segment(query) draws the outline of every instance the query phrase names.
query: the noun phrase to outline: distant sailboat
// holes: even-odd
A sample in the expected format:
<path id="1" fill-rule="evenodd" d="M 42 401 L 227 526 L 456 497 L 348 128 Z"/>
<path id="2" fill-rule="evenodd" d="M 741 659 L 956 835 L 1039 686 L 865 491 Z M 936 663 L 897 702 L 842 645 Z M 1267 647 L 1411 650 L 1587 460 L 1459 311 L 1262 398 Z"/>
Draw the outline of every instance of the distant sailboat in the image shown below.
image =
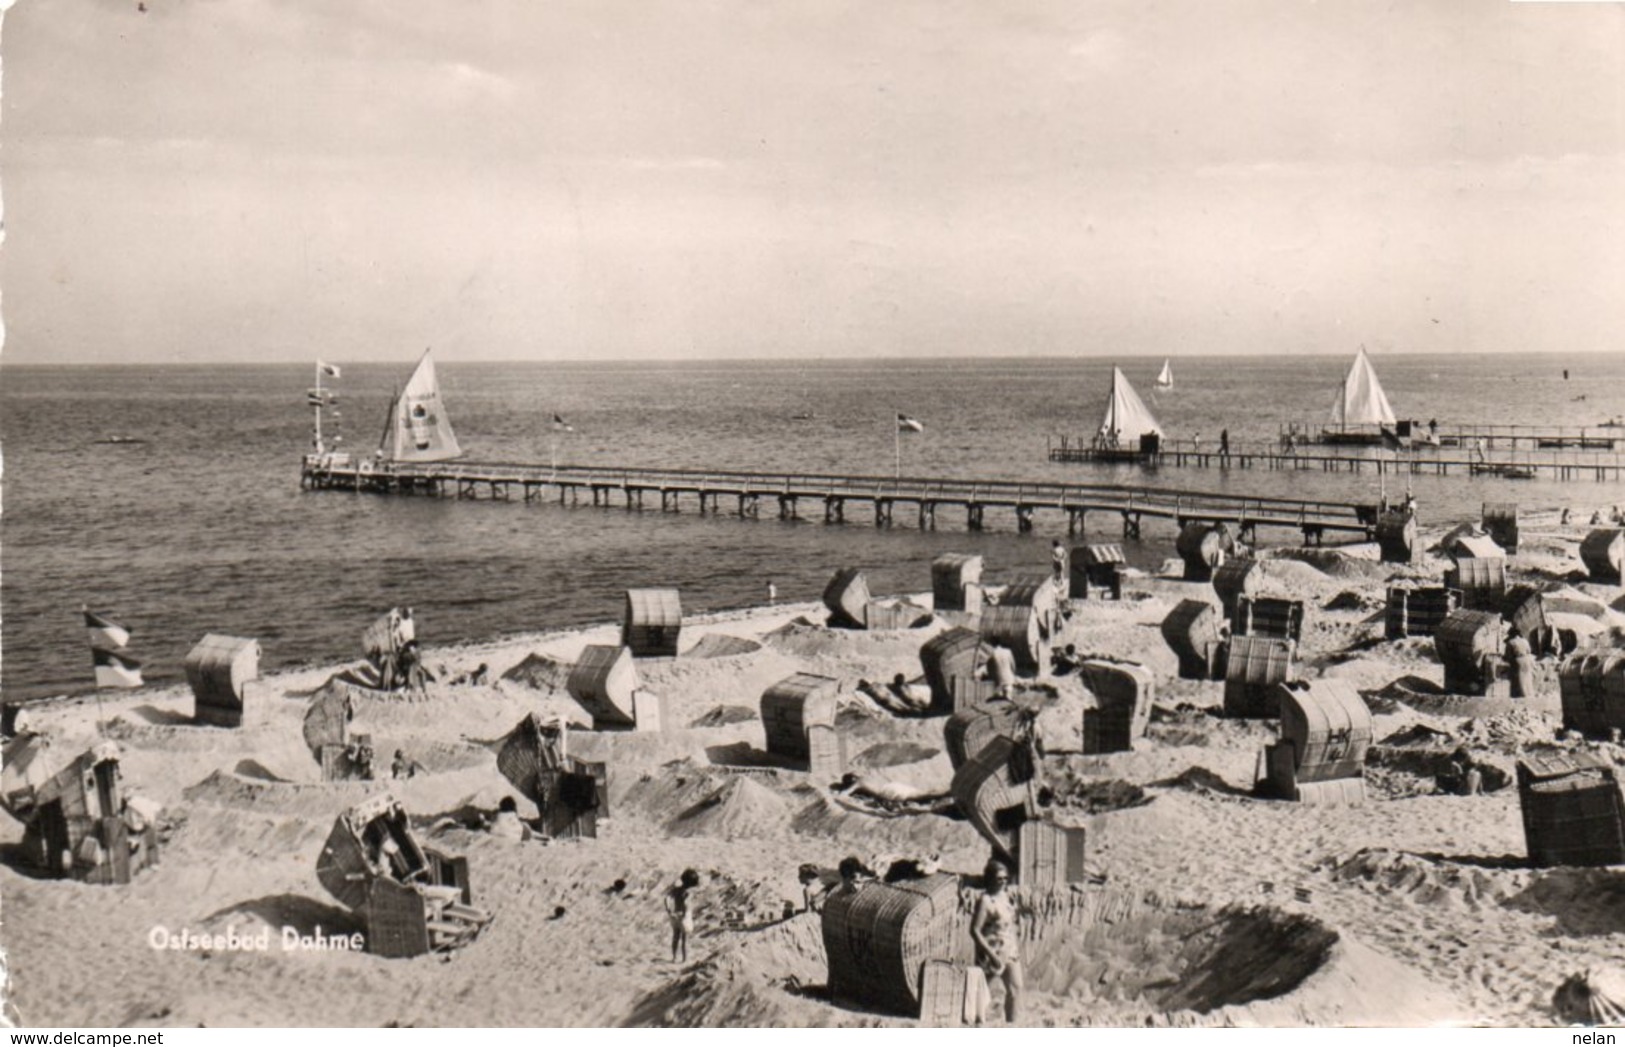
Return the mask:
<path id="1" fill-rule="evenodd" d="M 1165 359 L 1162 369 L 1155 381 L 1155 387 L 1159 390 L 1171 390 L 1174 385 L 1173 377 L 1169 361 Z"/>
<path id="2" fill-rule="evenodd" d="M 1331 414 L 1331 427 L 1324 435 L 1328 443 L 1353 443 L 1376 444 L 1382 442 L 1382 426 L 1396 426 L 1396 418 L 1363 345 L 1338 389 Z"/>
<path id="3" fill-rule="evenodd" d="M 396 463 L 431 463 L 457 458 L 463 453 L 452 429 L 443 404 L 430 351 L 426 350 L 405 387 L 392 403 L 380 449 L 382 458 Z"/>
<path id="4" fill-rule="evenodd" d="M 1106 411 L 1096 436 L 1096 456 L 1141 458 L 1144 436 L 1153 435 L 1159 440 L 1164 436 L 1161 427 L 1120 369 L 1114 367 L 1112 389 Z"/>

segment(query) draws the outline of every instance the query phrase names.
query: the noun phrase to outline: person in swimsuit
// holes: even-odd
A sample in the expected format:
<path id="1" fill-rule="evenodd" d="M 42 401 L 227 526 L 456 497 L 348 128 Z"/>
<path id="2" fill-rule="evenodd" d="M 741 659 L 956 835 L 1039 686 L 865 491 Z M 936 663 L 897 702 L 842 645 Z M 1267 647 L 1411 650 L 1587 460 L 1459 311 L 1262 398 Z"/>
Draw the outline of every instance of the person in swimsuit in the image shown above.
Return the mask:
<path id="1" fill-rule="evenodd" d="M 672 924 L 672 962 L 688 962 L 687 942 L 694 928 L 690 894 L 700 883 L 700 877 L 696 870 L 689 868 L 682 873 L 678 883 L 668 891 L 665 900 L 665 907 Z"/>
<path id="2" fill-rule="evenodd" d="M 1014 1025 L 1018 1022 L 1019 999 L 1023 986 L 1023 974 L 1019 954 L 1015 909 L 1012 898 L 1007 889 L 1011 872 L 1003 862 L 995 858 L 989 861 L 984 872 L 985 893 L 977 899 L 971 922 L 971 934 L 976 947 L 978 963 L 986 973 L 989 983 L 1002 981 L 1004 988 L 1004 1005 L 1007 1024 Z"/>

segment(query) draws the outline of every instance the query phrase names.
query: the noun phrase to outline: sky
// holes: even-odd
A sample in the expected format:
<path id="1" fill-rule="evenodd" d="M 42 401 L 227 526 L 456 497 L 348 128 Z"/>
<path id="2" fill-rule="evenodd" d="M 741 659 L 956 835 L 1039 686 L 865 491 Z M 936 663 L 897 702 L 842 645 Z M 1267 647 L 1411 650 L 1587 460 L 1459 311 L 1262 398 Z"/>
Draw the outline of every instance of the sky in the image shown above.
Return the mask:
<path id="1" fill-rule="evenodd" d="M 1618 351 L 1625 331 L 1625 4 L 1502 0 L 973 0 L 684 0 L 144 0 L 18 0 L 1 28 L 0 177 L 6 233 L 0 263 L 6 363 L 405 361 L 432 345 L 441 361 L 1254 353 Z"/>

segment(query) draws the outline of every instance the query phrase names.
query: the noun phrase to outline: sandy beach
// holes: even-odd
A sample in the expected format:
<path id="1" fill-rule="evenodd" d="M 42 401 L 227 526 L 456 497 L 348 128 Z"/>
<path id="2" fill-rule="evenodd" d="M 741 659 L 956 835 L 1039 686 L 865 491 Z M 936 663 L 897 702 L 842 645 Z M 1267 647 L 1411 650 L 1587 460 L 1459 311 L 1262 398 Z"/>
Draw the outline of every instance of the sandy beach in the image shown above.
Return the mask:
<path id="1" fill-rule="evenodd" d="M 866 632 L 828 629 L 822 605 L 800 603 L 684 620 L 680 658 L 638 662 L 639 685 L 664 700 L 665 732 L 598 733 L 545 662 L 571 663 L 587 644 L 618 643 L 618 625 L 450 648 L 434 645 L 433 608 L 419 608 L 427 663 L 442 682 L 487 664 L 485 685 L 433 683 L 424 697 L 363 696 L 354 729 L 371 731 L 383 765 L 400 748 L 423 766 L 412 779 L 325 783 L 299 731 L 310 698 L 344 665 L 302 669 L 253 683 L 241 729 L 194 726 L 186 687 L 117 692 L 33 709 L 29 722 L 64 760 L 105 736 L 119 743 L 126 788 L 163 804 L 161 863 L 122 887 L 44 880 L 15 861 L 22 825 L 0 818 L 10 1017 L 31 1025 L 912 1025 L 912 1021 L 832 1005 L 818 914 L 783 915 L 799 898 L 798 865 L 835 866 L 843 856 L 938 855 L 945 871 L 979 873 L 988 847 L 966 821 L 941 813 L 898 814 L 865 806 L 802 772 L 762 765 L 761 692 L 797 670 L 841 679 L 839 725 L 853 771 L 939 793 L 952 777 L 939 718 L 896 718 L 856 691 L 857 682 L 919 673 L 919 647 L 946 626 Z M 1382 640 L 1384 587 L 1393 578 L 1438 578 L 1447 562 L 1432 555 L 1406 565 L 1378 563 L 1376 546 L 1266 550 L 1268 592 L 1307 602 L 1300 676 L 1351 680 L 1376 714 L 1364 805 L 1328 808 L 1252 797 L 1257 754 L 1279 732 L 1275 721 L 1219 718 L 1222 683 L 1181 680 L 1158 625 L 1181 598 L 1212 598 L 1211 585 L 1179 581 L 1178 562 L 1129 576 L 1124 601 L 1081 600 L 1059 640 L 1089 654 L 1140 661 L 1157 676 L 1151 727 L 1132 753 L 1081 756 L 1078 709 L 1065 703 L 1045 713 L 1045 775 L 1057 788 L 1056 820 L 1087 827 L 1087 858 L 1106 883 L 1074 887 L 1074 916 L 1032 930 L 1025 1025 L 1553 1024 L 1552 992 L 1571 973 L 1625 962 L 1618 869 L 1528 869 L 1516 787 L 1463 798 L 1434 791 L 1435 757 L 1459 744 L 1508 771 L 1519 754 L 1561 734 L 1555 660 L 1541 661 L 1537 698 L 1518 700 L 1447 697 L 1431 639 Z M 494 917 L 473 943 L 446 954 L 392 960 L 327 946 L 364 928 L 316 880 L 316 862 L 336 814 L 383 791 L 400 801 L 424 843 L 468 857 L 475 902 Z M 571 754 L 609 763 L 610 814 L 594 840 L 513 842 L 467 827 L 514 790 L 495 768 L 494 743 L 533 712 L 566 716 Z M 1527 514 L 1510 580 L 1572 590 L 1593 600 L 1604 643 L 1625 624 L 1620 590 L 1575 580 L 1581 526 L 1559 526 L 1555 513 Z M 670 963 L 663 894 L 686 866 L 702 873 L 689 963 Z M 267 949 L 158 947 L 228 932 L 242 939 L 266 933 Z M 1618 747 L 1585 743 L 1614 761 Z"/>

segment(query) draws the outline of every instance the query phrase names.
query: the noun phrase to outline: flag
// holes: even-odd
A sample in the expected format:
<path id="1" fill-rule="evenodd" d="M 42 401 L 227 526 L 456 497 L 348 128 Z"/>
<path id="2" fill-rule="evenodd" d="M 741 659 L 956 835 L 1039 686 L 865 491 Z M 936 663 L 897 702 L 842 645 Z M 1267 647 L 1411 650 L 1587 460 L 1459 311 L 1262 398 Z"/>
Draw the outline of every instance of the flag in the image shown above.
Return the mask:
<path id="1" fill-rule="evenodd" d="M 574 431 L 573 427 L 564 420 L 559 414 L 555 413 L 552 420 L 555 431 L 572 432 Z"/>
<path id="2" fill-rule="evenodd" d="M 334 378 L 339 378 L 341 375 L 341 370 L 338 366 L 329 364 L 318 360 L 317 363 L 318 369 L 324 374 Z"/>
<path id="3" fill-rule="evenodd" d="M 923 432 L 924 425 L 917 420 L 900 412 L 897 416 L 897 423 L 899 431 Z"/>
<path id="4" fill-rule="evenodd" d="M 144 686 L 139 662 L 128 655 L 96 647 L 92 650 L 98 687 L 117 687 L 130 688 Z"/>
<path id="5" fill-rule="evenodd" d="M 329 401 L 329 398 L 325 391 L 320 391 L 312 389 L 307 391 L 307 403 L 312 406 L 326 406 Z"/>
<path id="6" fill-rule="evenodd" d="M 98 649 L 116 649 L 125 647 L 129 643 L 130 634 L 128 630 L 105 617 L 85 609 L 83 613 L 86 627 L 89 631 L 89 640 L 92 647 Z"/>

